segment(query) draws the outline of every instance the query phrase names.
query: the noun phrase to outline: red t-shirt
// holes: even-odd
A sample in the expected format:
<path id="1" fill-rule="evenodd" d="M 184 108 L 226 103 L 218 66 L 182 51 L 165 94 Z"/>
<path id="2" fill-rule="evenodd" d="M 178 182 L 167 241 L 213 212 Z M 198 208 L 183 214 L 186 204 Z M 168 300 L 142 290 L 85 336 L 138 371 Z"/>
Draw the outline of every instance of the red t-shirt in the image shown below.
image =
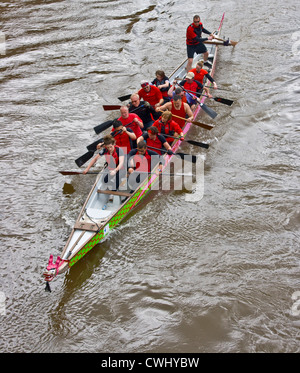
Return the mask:
<path id="1" fill-rule="evenodd" d="M 140 155 L 137 150 L 138 149 L 133 149 L 129 154 L 129 159 L 130 161 L 131 157 L 133 158 L 134 166 L 136 171 L 146 172 L 150 172 L 151 170 L 151 154 L 156 154 L 155 152 L 147 150 L 146 151 L 144 155 Z"/>
<path id="2" fill-rule="evenodd" d="M 164 123 L 159 119 L 155 121 L 152 126 L 157 127 L 160 133 L 165 137 L 167 142 L 172 142 L 175 140 L 172 138 L 168 138 L 168 135 L 173 136 L 174 136 L 175 132 L 178 134 L 179 134 L 183 131 L 182 130 L 178 123 L 177 124 L 174 120 L 170 120 L 165 123 Z"/>
<path id="3" fill-rule="evenodd" d="M 124 153 L 122 149 L 117 146 L 115 146 L 113 154 L 110 154 L 107 149 L 105 149 L 103 154 L 104 154 L 106 161 L 108 164 L 108 169 L 111 170 L 115 169 L 119 164 L 119 160 L 120 156 L 124 156 Z M 123 167 L 121 168 L 124 168 L 124 164 Z"/>
<path id="4" fill-rule="evenodd" d="M 161 135 L 156 135 L 156 136 L 155 140 L 150 139 L 147 132 L 147 134 L 144 134 L 143 137 L 148 147 L 149 145 L 150 149 L 161 155 L 162 153 L 160 149 L 162 149 L 163 145 L 166 141 L 165 137 Z"/>
<path id="5" fill-rule="evenodd" d="M 141 99 L 148 102 L 151 106 L 155 106 L 162 98 L 162 94 L 160 90 L 156 86 L 150 85 L 150 90 L 151 91 L 147 92 L 142 88 L 138 91 L 138 94 Z"/>
<path id="6" fill-rule="evenodd" d="M 208 73 L 205 69 L 201 69 L 199 73 L 195 70 L 197 69 L 195 68 L 194 68 L 189 71 L 194 73 L 194 80 L 196 80 L 200 82 L 202 85 L 203 83 L 204 76 L 208 74 Z"/>
<path id="7" fill-rule="evenodd" d="M 199 87 L 196 81 L 194 80 L 190 83 L 186 81 L 185 82 L 183 86 L 185 90 L 189 91 L 194 92 L 196 93 L 199 88 Z"/>
<path id="8" fill-rule="evenodd" d="M 132 141 L 128 134 L 122 131 L 119 133 L 114 134 L 115 131 L 113 129 L 111 133 L 115 135 L 112 137 L 114 137 L 116 141 L 116 145 L 124 150 L 124 152 L 126 148 L 126 153 L 128 154 L 132 148 Z M 133 134 L 133 130 L 129 128 L 127 128 L 128 132 L 132 132 Z"/>
<path id="9" fill-rule="evenodd" d="M 118 120 L 127 128 L 128 128 L 132 129 L 135 134 L 137 138 L 141 136 L 143 132 L 142 131 L 139 125 L 135 122 L 132 121 L 136 118 L 139 119 L 137 120 L 143 123 L 143 122 L 140 117 L 137 114 L 131 113 L 130 112 L 128 118 L 124 119 L 125 118 L 119 117 Z"/>

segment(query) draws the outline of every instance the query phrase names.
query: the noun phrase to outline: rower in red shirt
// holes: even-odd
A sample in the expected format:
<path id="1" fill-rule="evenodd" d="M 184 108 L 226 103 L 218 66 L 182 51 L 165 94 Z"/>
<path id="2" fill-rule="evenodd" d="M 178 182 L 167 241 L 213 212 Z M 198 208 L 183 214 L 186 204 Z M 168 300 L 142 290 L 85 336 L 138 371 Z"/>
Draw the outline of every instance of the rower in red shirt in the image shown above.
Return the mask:
<path id="1" fill-rule="evenodd" d="M 169 111 L 164 111 L 160 118 L 156 121 L 154 122 L 153 126 L 158 128 L 159 134 L 163 135 L 166 139 L 166 140 L 169 144 L 173 142 L 174 141 L 174 137 L 178 137 L 182 140 L 184 139 L 182 130 L 178 123 L 172 119 L 172 113 Z M 167 137 L 169 136 L 167 135 L 171 136 L 173 137 Z"/>
<path id="2" fill-rule="evenodd" d="M 167 110 L 171 112 L 176 120 L 177 124 L 182 128 L 183 128 L 186 122 L 186 121 L 191 122 L 193 121 L 193 113 L 190 107 L 187 103 L 182 102 L 181 96 L 177 95 L 175 95 L 172 101 L 167 103 L 155 110 L 160 111 L 162 111 Z M 178 116 L 185 119 L 180 119 L 176 117 Z"/>
<path id="3" fill-rule="evenodd" d="M 100 152 L 91 160 L 89 164 L 83 172 L 85 175 L 89 170 L 103 154 L 104 155 L 107 163 L 107 167 L 103 175 L 102 174 L 104 184 L 106 184 L 107 188 L 116 191 L 119 187 L 121 179 L 125 176 L 126 172 L 125 163 L 125 156 L 123 150 L 115 144 L 115 138 L 110 135 L 107 135 L 103 137 L 103 142 L 98 144 L 96 149 L 100 149 Z M 109 195 L 107 195 L 106 203 L 108 201 Z M 108 188 L 109 185 L 112 188 Z"/>
<path id="4" fill-rule="evenodd" d="M 186 93 L 187 103 L 191 106 L 192 110 L 197 103 L 198 101 L 197 96 L 198 98 L 201 94 L 203 90 L 207 96 L 211 98 L 213 96 L 211 95 L 210 95 L 208 87 L 204 87 L 201 83 L 194 79 L 194 73 L 190 72 L 185 76 L 187 77 L 178 84 L 183 88 L 183 89 Z"/>
<path id="5" fill-rule="evenodd" d="M 201 60 L 202 61 L 198 61 L 195 68 L 194 68 L 189 71 L 190 72 L 194 73 L 194 78 L 195 80 L 200 82 L 203 86 L 203 80 L 205 76 L 213 85 L 213 88 L 216 89 L 218 88 L 216 83 L 215 81 L 208 72 L 207 70 L 203 69 L 203 64 L 205 63 Z"/>
<path id="6" fill-rule="evenodd" d="M 146 179 L 149 175 L 155 166 L 159 163 L 164 165 L 164 159 L 156 152 L 147 148 L 147 145 L 145 141 L 141 141 L 137 144 L 137 148 L 130 151 L 128 155 L 128 167 L 129 179 L 128 181 L 131 189 L 135 190 L 140 182 Z"/>
<path id="7" fill-rule="evenodd" d="M 164 147 L 167 151 L 168 154 L 173 154 L 173 153 L 170 146 L 166 140 L 164 136 L 158 134 L 158 128 L 152 126 L 148 128 L 147 133 L 145 133 L 140 137 L 137 140 L 137 144 L 141 141 L 145 141 L 147 145 L 147 147 L 161 155 L 162 153 L 161 149 Z"/>
<path id="8" fill-rule="evenodd" d="M 141 119 L 137 114 L 133 113 L 129 113 L 129 110 L 127 106 L 123 106 L 120 108 L 120 112 L 121 116 L 118 119 L 122 124 L 124 126 L 127 128 L 131 128 L 135 134 L 137 138 L 141 136 L 142 132 L 141 128 L 144 128 L 143 123 Z"/>
<path id="9" fill-rule="evenodd" d="M 132 149 L 128 155 L 128 172 L 131 173 L 135 170 L 136 171 L 150 173 L 153 168 L 157 163 L 160 158 L 157 152 L 147 149 L 147 145 L 145 141 L 140 141 L 138 144 L 136 149 Z M 151 157 L 156 155 L 155 160 L 156 158 L 157 162 L 153 162 L 154 158 L 151 162 Z"/>
<path id="10" fill-rule="evenodd" d="M 154 108 L 158 107 L 164 103 L 164 100 L 161 92 L 159 88 L 153 85 L 150 85 L 148 81 L 143 80 L 141 83 L 141 87 L 142 87 L 138 92 L 139 97 L 145 101 L 149 102 L 150 105 Z"/>
<path id="11" fill-rule="evenodd" d="M 113 128 L 111 134 L 115 139 L 116 141 L 116 145 L 123 149 L 124 153 L 128 154 L 131 150 L 133 147 L 133 141 L 137 138 L 136 136 L 131 128 L 127 128 L 123 126 L 122 122 L 118 120 L 114 120 L 113 123 Z"/>

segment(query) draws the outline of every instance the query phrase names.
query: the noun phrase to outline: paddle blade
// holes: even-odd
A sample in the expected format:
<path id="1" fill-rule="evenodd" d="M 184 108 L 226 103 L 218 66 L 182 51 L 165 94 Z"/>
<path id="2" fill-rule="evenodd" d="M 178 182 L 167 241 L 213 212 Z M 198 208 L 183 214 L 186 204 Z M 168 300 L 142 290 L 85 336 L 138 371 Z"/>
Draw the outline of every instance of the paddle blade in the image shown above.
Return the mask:
<path id="1" fill-rule="evenodd" d="M 77 159 L 76 158 L 75 162 L 78 167 L 80 167 L 93 157 L 94 153 L 93 151 L 89 151 Z"/>
<path id="2" fill-rule="evenodd" d="M 111 110 L 117 110 L 121 108 L 121 105 L 103 105 L 103 109 L 106 111 Z"/>
<path id="3" fill-rule="evenodd" d="M 117 98 L 121 101 L 125 101 L 130 99 L 131 95 L 130 93 L 129 95 L 127 95 L 119 97 Z"/>
<path id="4" fill-rule="evenodd" d="M 51 294 L 51 288 L 49 283 L 47 280 L 46 284 L 45 289 L 46 292 L 50 292 Z"/>
<path id="5" fill-rule="evenodd" d="M 219 97 L 214 97 L 213 99 L 217 102 L 219 102 L 226 105 L 230 106 L 232 105 L 234 101 L 227 99 Z"/>
<path id="6" fill-rule="evenodd" d="M 215 127 L 214 126 L 210 125 L 195 121 L 192 121 L 192 125 L 193 124 L 200 127 L 205 129 L 210 130 Z"/>
<path id="7" fill-rule="evenodd" d="M 217 115 L 217 113 L 213 110 L 204 104 L 202 103 L 200 103 L 201 108 L 212 118 L 214 119 Z"/>
<path id="8" fill-rule="evenodd" d="M 203 42 L 207 44 L 212 44 L 228 46 L 231 45 L 229 46 L 234 46 L 239 42 L 230 40 L 229 39 L 225 40 L 221 38 L 219 38 L 215 36 L 214 40 L 210 41 L 208 40 Z M 216 40 L 218 41 L 215 41 Z"/>
<path id="9" fill-rule="evenodd" d="M 99 125 L 94 127 L 94 130 L 96 134 L 98 134 L 105 130 L 111 126 L 113 122 L 113 120 L 109 120 L 109 121 L 103 123 Z"/>
<path id="10" fill-rule="evenodd" d="M 103 138 L 100 139 L 87 146 L 87 148 L 90 152 L 91 151 L 95 152 L 97 149 L 97 145 L 102 142 L 103 142 Z"/>
<path id="11" fill-rule="evenodd" d="M 190 144 L 204 148 L 207 148 L 205 149 L 209 148 L 209 144 L 195 141 L 193 140 L 186 140 L 186 142 L 188 142 Z"/>
<path id="12" fill-rule="evenodd" d="M 58 171 L 63 175 L 86 175 L 82 173 L 84 172 L 74 171 Z M 94 171 L 88 171 L 87 174 L 97 174 L 100 172 Z"/>
<path id="13" fill-rule="evenodd" d="M 75 175 L 82 174 L 82 172 L 74 171 L 59 171 L 60 174 L 65 175 Z"/>

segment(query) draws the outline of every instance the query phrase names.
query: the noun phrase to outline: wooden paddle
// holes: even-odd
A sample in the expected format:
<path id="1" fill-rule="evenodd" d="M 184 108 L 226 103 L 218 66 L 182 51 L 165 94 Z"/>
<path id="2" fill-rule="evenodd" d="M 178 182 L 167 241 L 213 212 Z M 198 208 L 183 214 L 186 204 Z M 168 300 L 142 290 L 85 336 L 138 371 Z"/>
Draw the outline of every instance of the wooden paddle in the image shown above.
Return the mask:
<path id="1" fill-rule="evenodd" d="M 213 97 L 212 99 L 217 102 L 219 102 L 228 106 L 231 106 L 232 105 L 234 101 L 227 99 L 219 97 Z"/>
<path id="2" fill-rule="evenodd" d="M 76 163 L 78 167 L 80 167 L 93 157 L 94 154 L 97 149 L 97 145 L 102 142 L 103 142 L 103 138 L 102 138 L 98 140 L 87 146 L 88 152 L 82 155 L 82 156 L 75 160 L 75 164 Z M 123 131 L 119 131 L 116 133 L 111 135 L 114 136 L 122 132 Z"/>
<path id="3" fill-rule="evenodd" d="M 199 122 L 195 121 L 190 122 L 195 125 L 205 129 L 210 130 L 215 127 L 213 126 Z M 175 117 L 179 119 L 185 120 L 187 119 L 176 115 L 175 116 L 172 112 L 172 116 Z"/>
<path id="4" fill-rule="evenodd" d="M 204 148 L 209 148 L 209 144 L 204 143 L 195 141 L 193 140 L 187 140 L 183 139 L 185 140 L 181 140 L 184 141 L 190 144 Z M 172 135 L 164 134 L 160 133 L 160 135 L 162 135 L 166 138 L 180 139 L 180 137 L 170 136 Z"/>
<path id="5" fill-rule="evenodd" d="M 202 43 L 206 44 L 210 44 L 220 46 L 225 46 L 223 45 L 228 46 L 228 45 L 231 46 L 235 46 L 232 44 L 225 44 L 226 41 L 223 42 L 218 40 L 214 41 L 215 40 L 207 40 Z"/>
<path id="6" fill-rule="evenodd" d="M 103 142 L 103 138 L 102 138 L 98 140 L 97 140 L 89 145 L 87 147 L 88 151 L 93 151 L 94 153 L 97 149 L 97 145 L 102 142 Z"/>
<path id="7" fill-rule="evenodd" d="M 98 134 L 105 130 L 111 126 L 112 126 L 113 120 L 108 120 L 110 121 L 107 121 L 94 127 L 94 130 L 96 134 Z"/>
<path id="8" fill-rule="evenodd" d="M 106 111 L 111 110 L 116 110 L 121 108 L 123 106 L 119 105 L 103 105 L 103 109 Z M 143 107 L 145 107 L 145 105 L 143 104 L 135 108 L 130 110 L 130 114 L 131 113 Z"/>
<path id="9" fill-rule="evenodd" d="M 196 175 L 185 173 L 167 173 L 163 172 L 159 175 L 176 176 L 189 176 L 191 177 Z M 156 172 L 151 172 L 135 170 L 134 169 L 133 173 L 144 174 L 154 174 L 158 175 L 157 174 Z"/>
<path id="10" fill-rule="evenodd" d="M 59 173 L 61 173 L 63 175 L 86 175 L 82 172 L 76 171 L 59 171 Z M 85 174 L 98 174 L 101 172 L 93 171 L 89 171 Z"/>
<path id="11" fill-rule="evenodd" d="M 222 90 L 228 92 L 232 92 L 232 90 L 223 88 L 221 88 L 218 86 L 217 90 Z M 213 86 L 211 86 L 205 85 L 205 87 L 209 88 L 213 88 Z"/>
<path id="12" fill-rule="evenodd" d="M 95 152 L 97 149 L 97 145 L 102 142 L 103 142 L 103 140 L 102 138 L 87 146 L 88 152 L 87 152 L 80 157 L 75 160 L 75 164 L 76 163 L 78 167 L 80 167 L 93 157 Z"/>
<path id="13" fill-rule="evenodd" d="M 121 108 L 121 105 L 103 105 L 103 109 L 106 111 L 111 110 L 117 110 Z"/>
<path id="14" fill-rule="evenodd" d="M 80 157 L 75 160 L 76 165 L 79 167 L 81 167 L 83 165 L 94 156 L 94 151 L 89 151 L 87 152 Z"/>
<path id="15" fill-rule="evenodd" d="M 230 39 L 226 40 L 222 39 L 223 38 L 214 37 L 216 40 L 221 41 L 226 43 L 229 42 L 228 46 L 229 45 L 235 46 L 235 45 L 239 43 L 236 41 L 228 40 Z"/>
<path id="16" fill-rule="evenodd" d="M 104 172 L 90 171 L 89 171 L 85 174 L 83 172 L 75 171 L 59 171 L 59 173 L 66 176 L 71 175 L 78 175 L 95 174 L 101 174 Z M 190 177 L 194 176 L 193 174 L 183 173 L 164 173 L 164 172 L 160 174 L 162 175 L 171 176 L 190 176 Z M 143 174 L 156 174 L 155 172 L 151 172 L 141 171 L 135 170 L 134 173 Z"/>

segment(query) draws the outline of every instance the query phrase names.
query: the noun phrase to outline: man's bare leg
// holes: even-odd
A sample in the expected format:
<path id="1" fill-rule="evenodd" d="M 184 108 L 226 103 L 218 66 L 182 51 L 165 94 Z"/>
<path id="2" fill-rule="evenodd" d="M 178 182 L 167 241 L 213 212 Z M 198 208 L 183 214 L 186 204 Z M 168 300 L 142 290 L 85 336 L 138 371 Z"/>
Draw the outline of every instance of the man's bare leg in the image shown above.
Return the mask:
<path id="1" fill-rule="evenodd" d="M 186 65 L 186 70 L 188 73 L 191 69 L 192 68 L 193 58 L 188 58 L 187 67 Z"/>

